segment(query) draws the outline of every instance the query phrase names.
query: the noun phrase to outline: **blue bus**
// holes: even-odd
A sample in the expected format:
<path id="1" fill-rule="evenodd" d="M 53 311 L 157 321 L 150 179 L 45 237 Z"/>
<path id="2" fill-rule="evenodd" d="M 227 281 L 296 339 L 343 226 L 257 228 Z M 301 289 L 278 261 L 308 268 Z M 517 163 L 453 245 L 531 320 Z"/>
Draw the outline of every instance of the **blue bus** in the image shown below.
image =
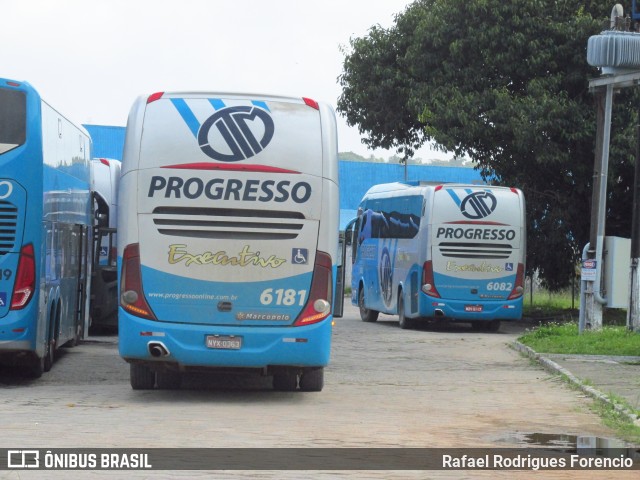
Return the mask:
<path id="1" fill-rule="evenodd" d="M 364 195 L 358 210 L 358 219 L 351 224 L 352 250 L 352 303 L 359 306 L 362 321 L 374 322 L 380 313 L 398 315 L 400 328 L 407 328 L 420 319 L 470 322 L 473 328 L 498 331 L 502 320 L 519 320 L 522 315 L 526 247 L 525 202 L 521 191 L 514 188 L 459 184 L 431 184 L 427 182 L 381 184 L 374 186 Z"/>
<path id="2" fill-rule="evenodd" d="M 127 125 L 118 203 L 119 350 L 129 364 L 132 389 L 179 388 L 183 372 L 200 369 L 245 369 L 272 376 L 275 390 L 321 391 L 324 384 L 324 369 L 329 360 L 333 317 L 344 294 L 337 292 L 339 216 L 337 138 L 334 112 L 328 105 L 306 98 L 214 93 L 161 93 L 139 98 L 132 107 Z"/>
<path id="3" fill-rule="evenodd" d="M 75 125 L 41 99 L 37 91 L 29 83 L 0 78 L 0 363 L 25 366 L 35 378 L 52 367 L 56 348 L 65 345 L 74 345 L 82 338 L 88 325 L 88 316 L 92 223 L 91 179 L 90 175 L 91 141 L 85 130 Z"/>

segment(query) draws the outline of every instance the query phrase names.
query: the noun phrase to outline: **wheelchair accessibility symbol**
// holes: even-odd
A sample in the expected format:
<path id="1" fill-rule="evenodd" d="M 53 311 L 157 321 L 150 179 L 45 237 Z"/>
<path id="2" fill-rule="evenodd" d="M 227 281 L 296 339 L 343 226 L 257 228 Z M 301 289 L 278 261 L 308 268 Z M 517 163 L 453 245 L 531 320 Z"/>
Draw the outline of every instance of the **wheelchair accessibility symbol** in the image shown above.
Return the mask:
<path id="1" fill-rule="evenodd" d="M 292 264 L 301 265 L 308 264 L 308 249 L 298 248 L 294 248 L 292 251 L 292 261 L 291 259 Z"/>

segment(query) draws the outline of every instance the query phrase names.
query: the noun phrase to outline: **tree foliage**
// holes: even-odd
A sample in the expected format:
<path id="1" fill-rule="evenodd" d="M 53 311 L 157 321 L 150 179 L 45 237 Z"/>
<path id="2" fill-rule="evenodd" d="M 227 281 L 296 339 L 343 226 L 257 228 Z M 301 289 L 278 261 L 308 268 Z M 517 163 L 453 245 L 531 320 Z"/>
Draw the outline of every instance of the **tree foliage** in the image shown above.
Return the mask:
<path id="1" fill-rule="evenodd" d="M 464 3 L 456 0 L 417 0 L 396 16 L 392 28 L 372 27 L 366 37 L 350 39 L 339 81 L 343 90 L 338 102 L 338 112 L 345 116 L 349 124 L 358 126 L 366 144 L 373 148 L 394 148 L 407 155 L 428 140 L 435 143 L 440 149 L 471 158 L 487 181 L 523 189 L 527 202 L 528 238 L 528 271 L 537 270 L 552 290 L 569 284 L 583 245 L 588 243 L 596 129 L 596 110 L 593 93 L 589 92 L 589 80 L 600 73 L 586 62 L 587 38 L 602 31 L 612 5 L 596 1 L 576 2 L 565 0 L 477 0 Z M 635 108 L 640 97 L 634 88 L 616 94 L 610 156 L 607 234 L 629 236 L 633 173 Z"/>

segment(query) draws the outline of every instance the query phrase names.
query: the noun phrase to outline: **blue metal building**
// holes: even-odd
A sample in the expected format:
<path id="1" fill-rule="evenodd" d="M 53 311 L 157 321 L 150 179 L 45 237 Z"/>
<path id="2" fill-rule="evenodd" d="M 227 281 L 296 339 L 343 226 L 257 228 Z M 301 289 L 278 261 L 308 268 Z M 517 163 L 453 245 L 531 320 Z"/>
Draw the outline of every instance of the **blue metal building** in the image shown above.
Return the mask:
<path id="1" fill-rule="evenodd" d="M 122 160 L 125 134 L 126 127 L 97 125 L 84 124 L 83 126 L 88 132 L 92 139 L 93 145 L 93 158 L 109 158 L 118 160 Z"/>

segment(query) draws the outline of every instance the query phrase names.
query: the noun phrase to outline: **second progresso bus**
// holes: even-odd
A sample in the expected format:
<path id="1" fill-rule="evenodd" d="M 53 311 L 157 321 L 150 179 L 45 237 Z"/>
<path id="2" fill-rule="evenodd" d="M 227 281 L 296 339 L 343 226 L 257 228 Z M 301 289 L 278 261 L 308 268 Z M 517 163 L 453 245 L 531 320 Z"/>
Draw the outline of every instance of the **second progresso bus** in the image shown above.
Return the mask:
<path id="1" fill-rule="evenodd" d="M 361 202 L 353 236 L 352 301 L 359 306 L 362 320 L 375 322 L 380 312 L 399 316 L 400 327 L 406 328 L 419 319 L 435 319 L 470 322 L 474 328 L 497 331 L 502 320 L 516 320 L 521 318 L 526 246 L 525 223 L 525 202 L 521 191 L 515 188 L 453 184 L 435 185 L 417 182 L 375 185 L 365 194 Z"/>

